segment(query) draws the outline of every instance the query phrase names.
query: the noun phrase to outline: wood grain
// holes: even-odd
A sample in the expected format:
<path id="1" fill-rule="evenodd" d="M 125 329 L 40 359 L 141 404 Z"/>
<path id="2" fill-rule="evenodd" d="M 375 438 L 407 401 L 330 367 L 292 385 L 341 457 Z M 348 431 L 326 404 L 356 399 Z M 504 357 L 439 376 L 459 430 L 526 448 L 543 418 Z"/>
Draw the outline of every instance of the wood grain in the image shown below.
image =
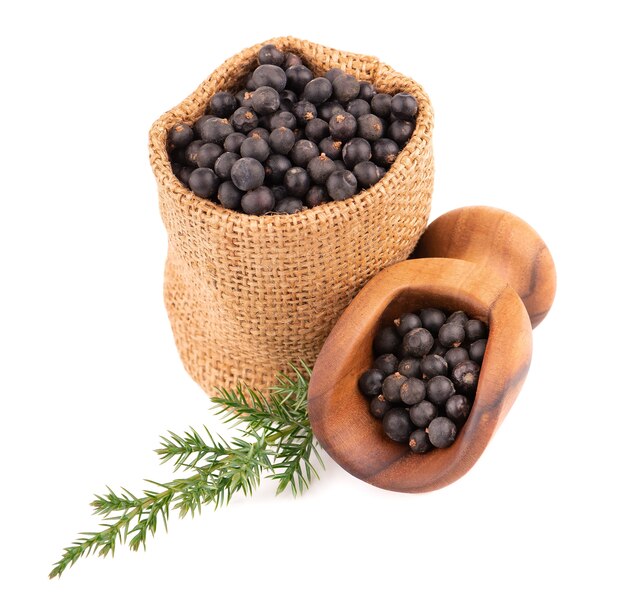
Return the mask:
<path id="1" fill-rule="evenodd" d="M 309 390 L 309 415 L 315 436 L 328 453 L 347 471 L 370 484 L 386 489 L 405 492 L 423 492 L 443 487 L 462 476 L 474 465 L 515 399 L 525 378 L 531 358 L 532 334 L 529 316 L 518 294 L 501 278 L 493 275 L 492 263 L 480 264 L 451 259 L 425 258 L 398 263 L 381 272 L 362 289 L 340 318 L 323 347 L 314 367 Z M 373 363 L 372 342 L 376 331 L 403 312 L 417 310 L 423 307 L 438 307 L 448 310 L 462 310 L 489 323 L 490 334 L 474 404 L 468 419 L 451 448 L 435 450 L 425 455 L 413 454 L 405 444 L 394 443 L 383 435 L 381 422 L 370 416 L 367 399 L 358 391 L 357 378 Z"/>
<path id="2" fill-rule="evenodd" d="M 437 257 L 460 259 L 484 265 L 508 282 L 517 292 L 524 303 L 534 327 L 542 321 L 552 305 L 556 289 L 556 273 L 553 259 L 545 243 L 533 228 L 520 218 L 506 211 L 490 207 L 476 206 L 457 209 L 444 214 L 430 224 L 418 244 L 412 258 Z"/>

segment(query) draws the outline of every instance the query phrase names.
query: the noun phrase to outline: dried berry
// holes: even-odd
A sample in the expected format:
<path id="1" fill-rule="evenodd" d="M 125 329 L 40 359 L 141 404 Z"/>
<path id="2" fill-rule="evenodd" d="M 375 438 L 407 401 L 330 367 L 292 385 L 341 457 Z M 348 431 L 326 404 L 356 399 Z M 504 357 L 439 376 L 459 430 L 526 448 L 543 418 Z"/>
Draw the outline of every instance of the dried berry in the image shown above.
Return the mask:
<path id="1" fill-rule="evenodd" d="M 318 106 L 318 117 L 328 122 L 334 115 L 345 112 L 346 110 L 339 102 L 335 101 L 328 101 Z"/>
<path id="2" fill-rule="evenodd" d="M 396 332 L 396 327 L 384 327 L 378 331 L 374 337 L 374 353 L 377 357 L 383 354 L 395 354 L 397 357 L 397 351 L 400 346 L 401 338 Z"/>
<path id="3" fill-rule="evenodd" d="M 452 375 L 451 377 L 455 387 L 462 393 L 468 395 L 473 395 L 476 390 L 480 370 L 480 366 L 475 362 L 471 360 L 459 363 L 452 371 Z"/>
<path id="4" fill-rule="evenodd" d="M 309 189 L 310 185 L 310 180 L 306 170 L 300 167 L 292 167 L 285 172 L 283 182 L 289 194 L 298 197 L 303 197 Z"/>
<path id="5" fill-rule="evenodd" d="M 196 168 L 189 176 L 189 186 L 196 196 L 204 198 L 211 198 L 215 193 L 218 186 L 218 179 L 213 170 L 206 168 Z"/>
<path id="6" fill-rule="evenodd" d="M 348 169 L 352 169 L 357 163 L 368 161 L 371 156 L 371 148 L 369 142 L 362 138 L 356 137 L 346 143 L 343 149 L 342 155 L 344 163 Z"/>
<path id="7" fill-rule="evenodd" d="M 420 310 L 419 315 L 422 321 L 422 326 L 430 331 L 433 336 L 437 336 L 440 328 L 446 321 L 446 316 L 443 311 L 435 308 L 427 308 Z"/>
<path id="8" fill-rule="evenodd" d="M 396 159 L 399 152 L 399 147 L 395 142 L 387 138 L 382 138 L 375 141 L 372 145 L 372 160 L 377 164 L 386 168 L 390 167 Z"/>
<path id="9" fill-rule="evenodd" d="M 446 351 L 444 357 L 448 365 L 449 369 L 452 369 L 461 362 L 466 361 L 470 358 L 466 349 L 462 347 L 455 347 Z"/>
<path id="10" fill-rule="evenodd" d="M 393 115 L 401 120 L 411 120 L 417 115 L 418 107 L 417 101 L 415 99 L 412 95 L 399 93 L 393 96 L 390 103 L 391 112 Z"/>
<path id="11" fill-rule="evenodd" d="M 405 313 L 395 320 L 394 319 L 394 323 L 400 336 L 403 336 L 411 330 L 416 329 L 422 327 L 422 323 L 420 319 L 416 314 L 410 313 Z"/>
<path id="12" fill-rule="evenodd" d="M 375 359 L 374 363 L 374 367 L 379 370 L 383 372 L 387 376 L 392 374 L 397 371 L 398 363 L 398 358 L 393 354 L 388 353 L 380 356 Z"/>
<path id="13" fill-rule="evenodd" d="M 463 325 L 469 320 L 468 316 L 462 311 L 455 311 L 448 317 L 446 322 L 450 323 L 457 322 Z"/>
<path id="14" fill-rule="evenodd" d="M 376 165 L 370 161 L 360 162 L 355 165 L 353 169 L 353 173 L 357 179 L 359 186 L 363 188 L 368 188 L 375 184 L 380 179 L 384 173 L 384 169 Z"/>
<path id="15" fill-rule="evenodd" d="M 275 205 L 274 211 L 278 213 L 284 213 L 291 214 L 296 213 L 303 210 L 304 208 L 303 202 L 299 199 L 295 197 L 291 196 L 287 196 Z"/>
<path id="16" fill-rule="evenodd" d="M 442 405 L 456 392 L 453 384 L 451 380 L 445 376 L 440 375 L 428 380 L 426 384 L 426 394 L 429 401 L 438 406 Z"/>
<path id="17" fill-rule="evenodd" d="M 291 67 L 299 65 L 302 65 L 302 60 L 297 54 L 290 52 L 285 53 L 285 58 L 283 64 L 283 68 L 286 70 Z"/>
<path id="18" fill-rule="evenodd" d="M 371 399 L 369 408 L 370 412 L 375 418 L 380 419 L 384 416 L 387 411 L 391 408 L 391 404 L 385 400 L 384 396 L 380 395 Z"/>
<path id="19" fill-rule="evenodd" d="M 316 143 L 329 136 L 330 133 L 328 123 L 320 118 L 316 117 L 307 122 L 305 129 L 305 134 L 308 139 Z"/>
<path id="20" fill-rule="evenodd" d="M 317 109 L 315 105 L 308 101 L 302 100 L 295 104 L 293 109 L 293 113 L 299 125 L 304 126 L 310 121 L 317 117 Z"/>
<path id="21" fill-rule="evenodd" d="M 306 168 L 310 160 L 319 155 L 319 149 L 315 143 L 307 139 L 302 139 L 297 141 L 296 141 L 289 154 L 289 155 L 294 166 Z"/>
<path id="22" fill-rule="evenodd" d="M 287 83 L 290 89 L 299 94 L 303 91 L 305 87 L 313 78 L 313 73 L 306 67 L 300 64 L 289 68 L 286 71 Z"/>
<path id="23" fill-rule="evenodd" d="M 360 84 L 353 76 L 343 73 L 335 77 L 332 82 L 332 86 L 334 95 L 337 100 L 342 103 L 346 103 L 358 97 L 360 90 Z"/>
<path id="24" fill-rule="evenodd" d="M 426 430 L 430 441 L 436 448 L 447 448 L 455 441 L 457 431 L 456 427 L 450 419 L 446 417 L 436 417 L 429 425 Z"/>
<path id="25" fill-rule="evenodd" d="M 181 166 L 186 166 L 186 161 L 185 156 L 186 148 L 182 148 L 180 149 L 176 149 L 170 150 L 169 154 L 173 172 L 176 175 Z"/>
<path id="26" fill-rule="evenodd" d="M 279 66 L 271 64 L 264 64 L 255 69 L 252 76 L 256 88 L 267 86 L 271 87 L 278 92 L 284 90 L 287 84 L 287 78 L 283 69 Z"/>
<path id="27" fill-rule="evenodd" d="M 296 93 L 290 90 L 284 90 L 279 94 L 280 100 L 280 104 L 279 109 L 283 111 L 292 111 L 294 106 L 298 101 L 298 97 Z"/>
<path id="28" fill-rule="evenodd" d="M 385 118 L 389 116 L 391 112 L 391 105 L 392 97 L 388 94 L 380 93 L 373 96 L 370 102 L 371 107 L 374 114 L 382 118 Z"/>
<path id="29" fill-rule="evenodd" d="M 222 180 L 226 180 L 230 179 L 231 170 L 234 164 L 241 157 L 237 154 L 229 152 L 225 152 L 217 159 L 214 166 L 214 170 L 217 176 Z"/>
<path id="30" fill-rule="evenodd" d="M 326 187 L 328 193 L 333 200 L 343 200 L 352 196 L 356 193 L 358 184 L 355 176 L 350 171 L 344 170 L 346 171 L 335 171 L 327 178 Z"/>
<path id="31" fill-rule="evenodd" d="M 402 358 L 398 363 L 397 371 L 408 378 L 411 377 L 420 377 L 421 372 L 420 367 L 420 360 L 416 358 L 411 357 Z"/>
<path id="32" fill-rule="evenodd" d="M 385 128 L 383 120 L 376 115 L 370 113 L 359 116 L 357 120 L 357 132 L 358 136 L 373 142 L 382 138 L 384 134 Z"/>
<path id="33" fill-rule="evenodd" d="M 422 378 L 426 380 L 441 375 L 447 375 L 448 371 L 448 365 L 445 359 L 439 355 L 429 354 L 422 358 L 420 365 L 422 376 Z"/>
<path id="34" fill-rule="evenodd" d="M 201 137 L 204 141 L 219 144 L 223 144 L 226 137 L 234 132 L 233 126 L 229 123 L 228 119 L 213 117 L 209 117 L 200 124 L 199 131 Z"/>
<path id="35" fill-rule="evenodd" d="M 177 123 L 168 131 L 168 144 L 170 148 L 185 148 L 194 138 L 194 131 L 190 125 L 183 123 Z"/>
<path id="36" fill-rule="evenodd" d="M 462 425 L 468 417 L 470 410 L 470 405 L 467 397 L 459 394 L 455 394 L 446 400 L 445 408 L 446 416 L 450 419 L 457 425 Z"/>
<path id="37" fill-rule="evenodd" d="M 234 112 L 237 107 L 238 102 L 235 97 L 229 92 L 222 91 L 214 93 L 210 103 L 209 109 L 209 113 L 220 118 L 228 118 Z"/>
<path id="38" fill-rule="evenodd" d="M 409 447 L 413 452 L 421 454 L 428 452 L 432 449 L 432 445 L 429 438 L 427 433 L 423 430 L 418 429 L 412 432 L 409 437 Z"/>
<path id="39" fill-rule="evenodd" d="M 342 146 L 342 142 L 331 137 L 329 137 L 322 139 L 319 144 L 319 151 L 324 154 L 329 158 L 333 160 L 338 160 L 341 156 Z"/>
<path id="40" fill-rule="evenodd" d="M 280 95 L 275 89 L 269 86 L 261 86 L 252 93 L 252 107 L 256 113 L 264 115 L 272 113 L 278 110 L 280 106 Z"/>
<path id="41" fill-rule="evenodd" d="M 241 200 L 241 208 L 245 213 L 253 215 L 262 215 L 267 213 L 273 209 L 275 202 L 272 191 L 267 186 L 261 186 L 244 194 Z"/>
<path id="42" fill-rule="evenodd" d="M 260 138 L 264 140 L 269 144 L 269 136 L 270 134 L 268 130 L 262 127 L 256 127 L 251 130 L 247 133 L 247 137 L 256 137 Z"/>
<path id="43" fill-rule="evenodd" d="M 392 408 L 386 412 L 382 420 L 382 424 L 384 432 L 389 438 L 397 442 L 408 442 L 411 432 L 412 434 L 413 428 L 408 413 L 403 408 Z"/>
<path id="44" fill-rule="evenodd" d="M 344 73 L 341 69 L 337 68 L 331 68 L 326 72 L 324 76 L 329 82 L 333 83 L 335 79 L 339 76 L 344 74 Z"/>
<path id="45" fill-rule="evenodd" d="M 304 200 L 307 206 L 312 207 L 328 202 L 330 198 L 324 186 L 317 185 L 313 185 L 309 190 L 305 196 Z"/>
<path id="46" fill-rule="evenodd" d="M 241 157 L 248 157 L 256 159 L 260 162 L 264 162 L 269 156 L 271 152 L 269 144 L 257 134 L 249 137 L 241 144 L 240 151 Z"/>
<path id="47" fill-rule="evenodd" d="M 239 132 L 247 133 L 258 126 L 259 120 L 257 115 L 252 108 L 244 107 L 240 107 L 231 115 L 230 121 L 234 129 Z"/>
<path id="48" fill-rule="evenodd" d="M 198 138 L 202 140 L 202 129 L 204 124 L 210 120 L 218 120 L 222 119 L 217 117 L 209 114 L 206 114 L 197 119 L 194 123 L 193 126 L 194 135 Z"/>
<path id="49" fill-rule="evenodd" d="M 193 167 L 197 167 L 197 159 L 198 153 L 201 147 L 206 144 L 201 140 L 193 140 L 185 149 L 184 157 L 186 164 Z M 218 154 L 215 159 L 220 155 Z"/>
<path id="50" fill-rule="evenodd" d="M 421 328 L 416 328 L 406 333 L 402 342 L 402 349 L 405 355 L 408 355 L 416 357 L 422 357 L 429 353 L 434 343 L 433 337 L 428 330 Z"/>
<path id="51" fill-rule="evenodd" d="M 401 402 L 401 393 L 400 391 L 402 386 L 408 379 L 397 372 L 384 378 L 382 385 L 382 393 L 386 399 L 390 402 L 396 403 Z"/>
<path id="52" fill-rule="evenodd" d="M 433 354 L 438 355 L 443 357 L 446 353 L 448 349 L 446 347 L 442 346 L 438 339 L 435 339 L 435 342 L 431 350 L 430 349 L 430 354 Z"/>
<path id="53" fill-rule="evenodd" d="M 285 127 L 281 127 L 272 131 L 269 137 L 269 145 L 274 152 L 278 154 L 283 154 L 285 155 L 289 153 L 295 144 L 295 135 L 291 129 Z M 269 155 L 269 149 L 268 151 L 268 157 Z"/>
<path id="54" fill-rule="evenodd" d="M 371 113 L 371 109 L 369 103 L 362 99 L 358 98 L 350 101 L 346 106 L 346 111 L 351 114 L 357 119 L 361 116 Z"/>
<path id="55" fill-rule="evenodd" d="M 331 117 L 329 123 L 329 129 L 331 137 L 337 140 L 343 141 L 347 141 L 356 135 L 357 129 L 357 122 L 356 118 L 347 112 L 339 113 Z"/>
<path id="56" fill-rule="evenodd" d="M 282 185 L 275 185 L 271 187 L 271 189 L 275 197 L 275 201 L 277 204 L 284 199 L 288 197 L 287 189 Z"/>
<path id="57" fill-rule="evenodd" d="M 400 396 L 402 403 L 408 406 L 418 404 L 425 399 L 426 393 L 426 388 L 424 382 L 417 378 L 409 378 L 400 386 Z"/>
<path id="58" fill-rule="evenodd" d="M 265 177 L 265 171 L 263 165 L 256 159 L 248 157 L 243 157 L 235 162 L 231 170 L 231 179 L 237 188 L 244 191 L 254 190 L 262 185 Z"/>
<path id="59" fill-rule="evenodd" d="M 265 45 L 259 50 L 258 55 L 259 64 L 270 64 L 278 66 L 282 66 L 285 60 L 285 55 L 283 52 L 276 48 L 276 46 L 272 44 Z"/>
<path id="60" fill-rule="evenodd" d="M 443 346 L 448 348 L 461 346 L 465 338 L 465 330 L 463 325 L 458 322 L 447 322 L 439 329 L 438 340 Z"/>
<path id="61" fill-rule="evenodd" d="M 224 152 L 223 148 L 219 145 L 215 143 L 204 143 L 198 149 L 195 156 L 196 165 L 199 167 L 210 168 L 214 168 L 216 161 Z"/>
<path id="62" fill-rule="evenodd" d="M 434 418 L 436 418 L 438 413 L 437 408 L 431 401 L 424 400 L 419 403 L 410 407 L 409 410 L 409 416 L 414 425 L 421 428 L 426 428 Z"/>
<path id="63" fill-rule="evenodd" d="M 252 90 L 247 88 L 243 88 L 245 89 L 240 90 L 235 94 L 235 98 L 237 103 L 240 107 L 251 107 L 252 103 L 251 99 L 252 95 Z"/>
<path id="64" fill-rule="evenodd" d="M 311 102 L 317 105 L 324 102 L 330 98 L 332 94 L 332 85 L 330 81 L 322 76 L 311 80 L 305 86 L 302 94 L 302 98 Z"/>
<path id="65" fill-rule="evenodd" d="M 226 181 L 221 183 L 218 189 L 218 199 L 221 205 L 227 209 L 235 210 L 240 207 L 243 194 L 231 181 Z"/>
<path id="66" fill-rule="evenodd" d="M 278 154 L 271 154 L 265 162 L 265 176 L 270 184 L 279 185 L 277 184 L 282 184 L 285 173 L 292 165 L 290 161 L 286 156 Z"/>
<path id="67" fill-rule="evenodd" d="M 359 98 L 364 100 L 369 103 L 374 95 L 375 91 L 372 84 L 366 81 L 360 81 L 360 87 Z"/>
<path id="68" fill-rule="evenodd" d="M 363 394 L 369 396 L 375 396 L 381 393 L 383 381 L 385 379 L 385 375 L 380 369 L 369 369 L 361 375 L 358 381 L 358 387 Z"/>
<path id="69" fill-rule="evenodd" d="M 230 152 L 240 154 L 240 147 L 242 143 L 246 138 L 246 135 L 238 132 L 234 132 L 226 137 L 224 144 L 224 150 Z M 253 131 L 248 134 L 251 136 Z"/>
<path id="70" fill-rule="evenodd" d="M 272 131 L 278 128 L 283 127 L 291 129 L 295 129 L 297 125 L 297 121 L 295 116 L 291 112 L 285 111 L 279 111 L 270 116 L 269 129 Z"/>
<path id="71" fill-rule="evenodd" d="M 177 172 L 175 171 L 177 177 L 184 185 L 188 187 L 189 178 L 194 169 L 191 167 L 180 167 Z"/>
<path id="72" fill-rule="evenodd" d="M 415 127 L 413 123 L 401 120 L 396 120 L 389 125 L 387 132 L 387 136 L 398 144 L 400 148 L 404 147 L 412 135 Z"/>
<path id="73" fill-rule="evenodd" d="M 258 125 L 257 127 L 267 131 L 269 135 L 269 132 L 273 129 L 271 125 L 271 121 L 274 116 L 278 113 L 284 111 L 279 107 L 278 111 L 272 114 L 264 115 L 258 115 Z"/>
<path id="74" fill-rule="evenodd" d="M 479 364 L 482 364 L 486 347 L 487 339 L 481 339 L 474 342 L 470 345 L 469 352 L 469 358 L 473 361 Z"/>
<path id="75" fill-rule="evenodd" d="M 464 326 L 465 330 L 465 338 L 467 342 L 471 343 L 480 339 L 486 338 L 488 334 L 488 329 L 486 324 L 479 320 L 471 319 L 466 322 Z"/>

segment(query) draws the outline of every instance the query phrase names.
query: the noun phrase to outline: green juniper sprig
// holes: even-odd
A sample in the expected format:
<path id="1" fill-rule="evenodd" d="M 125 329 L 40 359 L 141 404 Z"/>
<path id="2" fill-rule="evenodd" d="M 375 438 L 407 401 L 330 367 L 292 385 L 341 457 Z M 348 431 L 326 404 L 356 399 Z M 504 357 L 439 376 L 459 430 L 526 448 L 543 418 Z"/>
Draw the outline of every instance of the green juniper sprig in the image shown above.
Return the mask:
<path id="1" fill-rule="evenodd" d="M 316 466 L 324 467 L 307 415 L 307 397 L 310 369 L 303 363 L 301 367 L 291 366 L 293 374 L 279 374 L 275 385 L 266 396 L 242 383 L 232 390 L 223 389 L 211 400 L 220 406 L 219 412 L 225 423 L 237 426 L 240 436 L 229 441 L 212 435 L 205 426 L 203 436 L 193 428 L 181 435 L 170 432 L 168 437 L 162 437 L 157 453 L 163 463 L 173 461 L 175 471 L 180 469 L 194 471 L 189 476 L 164 483 L 146 481 L 157 488 L 144 489 L 139 497 L 123 487 L 118 494 L 109 488 L 106 494 L 97 496 L 91 504 L 95 513 L 104 519 L 100 531 L 83 533 L 65 551 L 49 574 L 50 578 L 58 577 L 79 559 L 93 553 L 101 556 L 114 555 L 116 545 L 126 543 L 134 551 L 146 546 L 148 534 L 154 535 L 161 521 L 166 531 L 170 513 L 176 510 L 180 517 L 201 512 L 201 507 L 210 503 L 216 508 L 228 503 L 237 492 L 249 496 L 259 485 L 264 474 L 278 482 L 277 494 L 289 487 L 295 496 L 308 488 L 314 477 L 319 478 Z"/>

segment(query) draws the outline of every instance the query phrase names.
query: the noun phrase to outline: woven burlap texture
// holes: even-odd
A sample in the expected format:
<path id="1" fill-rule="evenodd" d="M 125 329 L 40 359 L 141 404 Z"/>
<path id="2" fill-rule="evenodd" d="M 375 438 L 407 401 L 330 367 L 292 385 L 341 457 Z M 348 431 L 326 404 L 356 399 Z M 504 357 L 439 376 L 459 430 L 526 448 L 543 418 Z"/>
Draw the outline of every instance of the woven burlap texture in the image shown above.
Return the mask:
<path id="1" fill-rule="evenodd" d="M 344 52 L 286 36 L 250 47 L 226 61 L 178 106 L 160 117 L 149 132 L 150 159 L 157 182 L 161 215 L 168 234 L 168 252 L 165 271 L 164 296 L 177 348 L 188 374 L 210 395 L 218 387 L 231 386 L 241 381 L 263 390 L 273 383 L 276 372 L 301 359 L 312 365 L 335 321 L 361 287 L 380 270 L 409 256 L 425 227 L 429 215 L 433 183 L 432 131 L 433 119 L 429 98 L 418 84 L 372 57 Z M 299 55 L 317 76 L 336 66 L 360 79 L 371 81 L 378 92 L 414 94 L 420 106 L 414 135 L 380 182 L 348 200 L 329 203 L 296 214 L 256 216 L 230 211 L 192 194 L 173 175 L 166 148 L 167 131 L 178 121 L 193 122 L 204 113 L 214 92 L 241 88 L 248 72 L 256 66 L 258 49 L 268 42 Z"/>

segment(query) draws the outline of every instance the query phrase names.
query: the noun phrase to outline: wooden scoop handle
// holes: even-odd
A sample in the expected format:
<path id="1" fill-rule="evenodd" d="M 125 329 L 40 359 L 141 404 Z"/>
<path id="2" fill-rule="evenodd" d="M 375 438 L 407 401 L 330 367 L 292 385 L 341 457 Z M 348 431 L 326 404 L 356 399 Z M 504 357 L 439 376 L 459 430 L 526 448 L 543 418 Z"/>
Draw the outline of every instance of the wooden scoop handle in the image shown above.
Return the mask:
<path id="1" fill-rule="evenodd" d="M 534 229 L 520 218 L 506 211 L 486 206 L 473 206 L 460 208 L 446 213 L 431 223 L 421 238 L 411 258 L 432 258 L 437 257 L 459 259 L 478 264 L 502 278 L 515 289 L 527 309 L 533 328 L 541 322 L 552 306 L 556 289 L 556 273 L 553 259 L 545 243 Z"/>

